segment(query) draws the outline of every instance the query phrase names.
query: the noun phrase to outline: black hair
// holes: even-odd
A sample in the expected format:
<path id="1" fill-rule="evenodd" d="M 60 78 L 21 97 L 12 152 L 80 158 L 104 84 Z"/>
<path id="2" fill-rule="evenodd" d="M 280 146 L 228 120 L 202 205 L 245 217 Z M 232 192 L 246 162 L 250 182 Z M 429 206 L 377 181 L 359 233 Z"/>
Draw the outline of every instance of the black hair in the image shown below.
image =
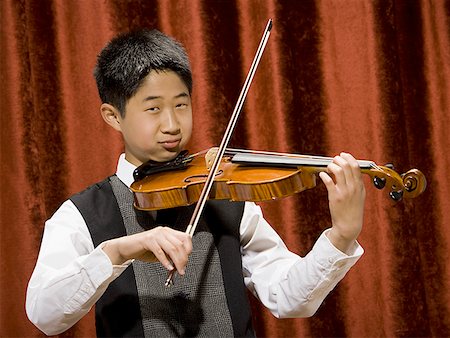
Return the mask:
<path id="1" fill-rule="evenodd" d="M 175 40 L 157 30 L 149 30 L 146 29 L 119 35 L 110 41 L 99 54 L 94 72 L 100 97 L 103 103 L 109 103 L 118 109 L 122 117 L 124 117 L 126 103 L 138 90 L 143 80 L 152 70 L 159 71 L 173 70 L 181 79 L 187 87 L 190 94 L 192 90 L 192 76 L 188 56 L 183 46 Z"/>

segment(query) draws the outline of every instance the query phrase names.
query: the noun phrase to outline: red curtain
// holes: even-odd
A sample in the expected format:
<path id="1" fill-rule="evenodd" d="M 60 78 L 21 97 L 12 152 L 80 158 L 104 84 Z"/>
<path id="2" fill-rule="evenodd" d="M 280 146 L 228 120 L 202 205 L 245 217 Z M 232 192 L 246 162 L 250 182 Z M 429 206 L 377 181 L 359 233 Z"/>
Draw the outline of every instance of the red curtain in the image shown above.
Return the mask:
<path id="1" fill-rule="evenodd" d="M 26 287 L 37 257 L 44 221 L 72 194 L 114 172 L 117 158 L 122 149 L 120 137 L 102 121 L 99 112 L 99 101 L 92 73 L 99 49 L 116 33 L 143 27 L 159 29 L 183 42 L 191 58 L 194 77 L 194 134 L 189 150 L 198 151 L 219 143 L 268 18 L 275 20 L 272 33 L 231 143 L 233 147 L 331 156 L 343 150 L 380 164 L 393 163 L 399 173 L 418 167 L 427 177 L 428 187 L 421 197 L 394 203 L 385 192 L 374 189 L 367 176 L 367 192 L 365 226 L 359 240 L 367 252 L 325 301 L 314 317 L 306 319 L 276 319 L 256 302 L 252 302 L 257 335 L 271 337 L 312 336 L 382 337 L 450 336 L 450 270 L 449 266 L 450 224 L 449 179 L 444 170 L 450 166 L 448 129 L 450 114 L 450 1 L 440 0 L 284 0 L 238 0 L 232 1 L 150 0 L 1 0 L 0 4 L 1 26 L 1 181 L 0 336 L 43 336 L 26 318 L 24 307 Z M 305 255 L 323 229 L 330 225 L 326 191 L 321 183 L 316 188 L 279 201 L 261 203 L 267 218 L 294 252 Z M 92 312 L 62 336 L 91 336 L 95 334 Z"/>

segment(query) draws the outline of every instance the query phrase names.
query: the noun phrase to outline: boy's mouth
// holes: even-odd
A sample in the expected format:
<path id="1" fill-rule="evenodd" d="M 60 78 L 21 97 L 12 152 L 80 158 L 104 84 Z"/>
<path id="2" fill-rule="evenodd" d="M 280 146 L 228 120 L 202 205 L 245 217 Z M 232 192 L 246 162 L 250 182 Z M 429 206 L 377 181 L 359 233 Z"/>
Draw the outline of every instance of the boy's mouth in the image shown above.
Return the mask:
<path id="1" fill-rule="evenodd" d="M 168 150 L 170 150 L 176 148 L 180 143 L 181 139 L 175 139 L 173 140 L 166 140 L 159 143 L 162 145 L 163 149 L 164 148 Z"/>

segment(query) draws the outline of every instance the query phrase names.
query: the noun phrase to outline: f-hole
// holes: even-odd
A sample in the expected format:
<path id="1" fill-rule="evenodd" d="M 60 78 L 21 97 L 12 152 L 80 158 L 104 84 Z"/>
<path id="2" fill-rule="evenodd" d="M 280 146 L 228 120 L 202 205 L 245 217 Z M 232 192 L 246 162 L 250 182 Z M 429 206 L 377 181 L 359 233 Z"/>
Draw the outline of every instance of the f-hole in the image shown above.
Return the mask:
<path id="1" fill-rule="evenodd" d="M 184 181 L 186 183 L 190 183 L 193 181 L 191 180 L 200 179 L 205 179 L 209 176 L 206 174 L 201 174 L 197 175 L 193 175 L 185 178 Z M 221 169 L 216 173 L 215 177 L 220 176 L 223 172 L 223 170 Z"/>

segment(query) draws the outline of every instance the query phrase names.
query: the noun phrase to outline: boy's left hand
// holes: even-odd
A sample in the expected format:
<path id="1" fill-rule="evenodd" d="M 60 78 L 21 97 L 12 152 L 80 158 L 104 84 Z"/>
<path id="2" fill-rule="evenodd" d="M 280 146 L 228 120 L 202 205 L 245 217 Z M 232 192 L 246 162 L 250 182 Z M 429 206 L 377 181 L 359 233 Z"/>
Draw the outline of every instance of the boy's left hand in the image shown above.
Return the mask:
<path id="1" fill-rule="evenodd" d="M 365 187 L 362 179 L 361 170 L 358 163 L 353 156 L 347 153 L 342 153 L 338 156 L 335 156 L 327 168 L 328 173 L 322 172 L 319 175 L 328 190 L 329 205 L 332 222 L 332 228 L 327 234 L 332 244 L 342 252 L 346 253 L 353 244 L 361 231 L 363 222 L 365 194 Z"/>

